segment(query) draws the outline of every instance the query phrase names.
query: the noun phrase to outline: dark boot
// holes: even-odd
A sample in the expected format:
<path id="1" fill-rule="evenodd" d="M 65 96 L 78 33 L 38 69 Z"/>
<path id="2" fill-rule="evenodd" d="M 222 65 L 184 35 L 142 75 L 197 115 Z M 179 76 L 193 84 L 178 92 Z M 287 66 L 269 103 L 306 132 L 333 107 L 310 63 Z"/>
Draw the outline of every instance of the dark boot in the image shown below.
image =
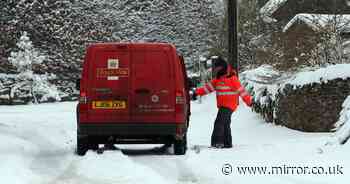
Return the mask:
<path id="1" fill-rule="evenodd" d="M 213 146 L 211 146 L 219 149 L 225 148 L 224 144 L 216 144 Z"/>

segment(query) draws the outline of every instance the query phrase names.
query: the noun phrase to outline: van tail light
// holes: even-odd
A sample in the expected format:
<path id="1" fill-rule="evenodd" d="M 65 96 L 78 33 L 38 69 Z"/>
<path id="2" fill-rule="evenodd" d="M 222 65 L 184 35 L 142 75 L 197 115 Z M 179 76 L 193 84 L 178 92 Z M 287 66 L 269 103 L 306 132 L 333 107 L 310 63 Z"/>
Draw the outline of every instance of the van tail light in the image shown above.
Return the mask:
<path id="1" fill-rule="evenodd" d="M 176 113 L 183 113 L 185 108 L 185 96 L 183 92 L 181 91 L 177 91 L 176 94 L 176 98 L 175 96 L 176 100 L 175 105 L 176 105 L 175 110 L 176 108 Z"/>
<path id="2" fill-rule="evenodd" d="M 80 93 L 79 102 L 79 112 L 82 113 L 87 112 L 88 108 L 88 101 L 86 92 L 82 92 Z"/>
<path id="3" fill-rule="evenodd" d="M 184 139 L 183 138 L 185 132 L 185 129 L 184 124 L 177 124 L 176 129 L 176 135 L 175 139 L 178 140 Z"/>
<path id="4" fill-rule="evenodd" d="M 80 104 L 86 104 L 87 102 L 87 96 L 85 92 L 81 92 L 80 94 L 79 101 Z"/>
<path id="5" fill-rule="evenodd" d="M 177 106 L 179 104 L 185 104 L 185 97 L 183 92 L 176 92 L 176 102 Z"/>

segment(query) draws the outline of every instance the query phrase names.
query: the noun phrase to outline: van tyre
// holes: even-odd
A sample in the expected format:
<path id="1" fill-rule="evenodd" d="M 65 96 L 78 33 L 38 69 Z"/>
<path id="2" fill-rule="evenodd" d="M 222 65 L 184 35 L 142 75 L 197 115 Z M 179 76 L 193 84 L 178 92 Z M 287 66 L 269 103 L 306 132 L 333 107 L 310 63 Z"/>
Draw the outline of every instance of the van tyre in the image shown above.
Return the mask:
<path id="1" fill-rule="evenodd" d="M 78 135 L 77 138 L 77 144 L 76 151 L 77 155 L 82 156 L 84 156 L 88 150 L 88 139 L 87 137 L 83 137 Z"/>
<path id="2" fill-rule="evenodd" d="M 182 140 L 175 140 L 174 143 L 174 154 L 177 155 L 185 155 L 187 148 L 187 137 L 186 134 Z"/>
<path id="3" fill-rule="evenodd" d="M 91 144 L 90 142 L 89 146 L 89 150 L 90 149 L 94 151 L 97 151 L 99 149 L 99 145 L 97 144 Z"/>
<path id="4" fill-rule="evenodd" d="M 97 151 L 99 148 L 99 144 L 97 144 L 95 140 L 96 138 L 97 137 L 89 136 L 87 138 L 87 143 L 88 149 L 90 149 L 94 151 Z"/>

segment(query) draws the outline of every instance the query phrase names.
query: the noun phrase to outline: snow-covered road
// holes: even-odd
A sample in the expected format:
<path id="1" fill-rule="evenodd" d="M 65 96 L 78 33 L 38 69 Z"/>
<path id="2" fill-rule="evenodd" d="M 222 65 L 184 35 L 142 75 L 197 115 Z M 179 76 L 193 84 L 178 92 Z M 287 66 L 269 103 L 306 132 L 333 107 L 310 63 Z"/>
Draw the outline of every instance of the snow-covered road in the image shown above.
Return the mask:
<path id="1" fill-rule="evenodd" d="M 188 138 L 189 146 L 198 145 L 203 147 L 199 153 L 190 149 L 185 156 L 174 156 L 166 152 L 162 154 L 150 154 L 126 155 L 118 151 L 106 151 L 102 155 L 89 151 L 85 157 L 79 157 L 74 154 L 76 130 L 75 111 L 75 102 L 21 106 L 0 106 L 0 183 L 37 184 L 74 184 L 78 183 L 87 184 L 136 184 L 143 183 L 202 184 L 257 183 L 280 184 L 341 183 L 347 183 L 350 175 L 350 160 L 348 156 L 350 149 L 349 145 L 342 147 L 322 147 L 331 134 L 308 134 L 265 123 L 260 117 L 242 104 L 232 118 L 232 132 L 234 145 L 233 149 L 218 150 L 205 148 L 209 143 L 214 120 L 216 115 L 215 96 L 209 96 L 203 100 L 202 104 L 192 103 L 192 116 Z M 287 168 L 290 174 L 258 174 L 254 175 L 240 174 L 237 167 L 257 167 L 266 167 L 268 172 L 273 167 Z M 309 174 L 305 167 L 318 167 L 317 171 L 334 167 L 339 170 L 337 174 Z M 225 175 L 221 172 L 224 164 L 230 164 L 232 171 Z M 133 149 L 143 147 L 138 145 L 131 145 L 126 148 Z M 297 174 L 302 166 L 307 174 Z M 225 167 L 227 171 L 231 171 L 229 167 Z M 297 167 L 292 169 L 286 167 Z"/>

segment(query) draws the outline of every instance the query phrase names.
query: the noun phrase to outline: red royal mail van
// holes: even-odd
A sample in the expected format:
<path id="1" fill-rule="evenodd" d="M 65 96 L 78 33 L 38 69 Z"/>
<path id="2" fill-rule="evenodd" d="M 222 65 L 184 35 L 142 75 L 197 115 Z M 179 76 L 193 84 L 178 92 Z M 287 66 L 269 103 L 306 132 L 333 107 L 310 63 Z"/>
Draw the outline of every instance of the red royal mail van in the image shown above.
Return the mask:
<path id="1" fill-rule="evenodd" d="M 174 154 L 183 155 L 186 151 L 186 134 L 189 123 L 190 107 L 189 90 L 187 84 L 187 77 L 183 58 L 177 54 L 176 49 L 173 45 L 162 43 L 104 43 L 100 44 L 93 44 L 88 47 L 84 61 L 82 75 L 79 83 L 80 93 L 79 103 L 77 109 L 77 154 L 84 155 L 88 149 L 97 149 L 99 144 L 145 143 L 174 145 Z"/>

